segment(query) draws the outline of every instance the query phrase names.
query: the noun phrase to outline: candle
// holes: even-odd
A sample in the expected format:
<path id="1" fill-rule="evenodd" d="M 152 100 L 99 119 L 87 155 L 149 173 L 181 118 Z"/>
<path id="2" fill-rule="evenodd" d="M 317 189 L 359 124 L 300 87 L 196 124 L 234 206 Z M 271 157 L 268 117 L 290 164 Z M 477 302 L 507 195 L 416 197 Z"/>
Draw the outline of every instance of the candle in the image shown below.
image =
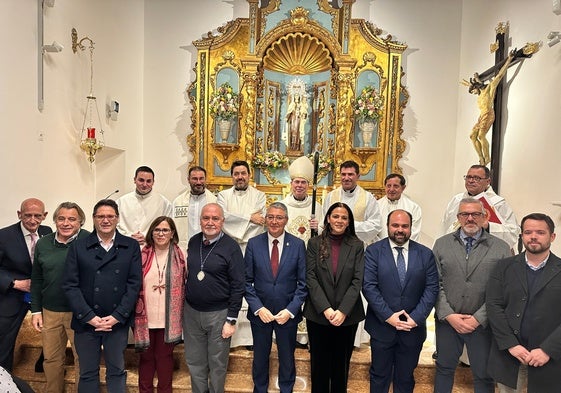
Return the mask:
<path id="1" fill-rule="evenodd" d="M 91 127 L 88 127 L 87 130 L 87 138 L 90 139 L 95 139 L 95 128 Z"/>
<path id="2" fill-rule="evenodd" d="M 325 203 L 325 201 L 327 194 L 326 187 L 324 184 L 322 191 L 322 203 Z"/>

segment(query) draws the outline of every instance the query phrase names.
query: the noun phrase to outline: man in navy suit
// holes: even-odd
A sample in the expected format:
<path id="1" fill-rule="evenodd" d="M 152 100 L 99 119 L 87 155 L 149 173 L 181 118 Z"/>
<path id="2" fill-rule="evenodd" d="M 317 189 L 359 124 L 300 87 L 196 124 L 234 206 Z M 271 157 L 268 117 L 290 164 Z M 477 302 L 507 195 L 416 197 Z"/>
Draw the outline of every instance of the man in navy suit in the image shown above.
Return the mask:
<path id="1" fill-rule="evenodd" d="M 268 232 L 249 239 L 245 254 L 246 272 L 246 292 L 245 296 L 249 306 L 248 319 L 250 320 L 254 346 L 254 354 L 252 372 L 255 393 L 264 393 L 268 392 L 269 376 L 269 359 L 272 343 L 272 335 L 274 330 L 277 345 L 279 364 L 278 381 L 281 393 L 288 393 L 293 391 L 296 375 L 294 356 L 298 323 L 302 320 L 301 307 L 307 295 L 305 279 L 306 273 L 306 264 L 305 245 L 303 241 L 285 231 L 288 215 L 287 207 L 283 203 L 275 202 L 269 206 L 265 217 Z"/>
<path id="2" fill-rule="evenodd" d="M 368 303 L 365 327 L 371 338 L 370 392 L 388 392 L 393 376 L 393 391 L 397 393 L 413 393 L 415 384 L 413 373 L 418 363 L 420 353 L 426 337 L 426 319 L 434 305 L 438 294 L 438 273 L 433 253 L 427 247 L 410 240 L 412 217 L 408 211 L 396 210 L 388 214 L 387 223 L 388 237 L 367 247 L 365 255 L 365 269 L 363 285 L 363 293 Z"/>
<path id="3" fill-rule="evenodd" d="M 42 236 L 52 232 L 51 228 L 41 225 L 47 215 L 43 202 L 35 198 L 31 198 L 23 201 L 17 214 L 20 221 L 10 226 L 0 229 L 0 361 L 0 366 L 12 372 L 13 366 L 13 358 L 16 339 L 24 318 L 29 309 L 30 299 L 30 280 L 32 268 L 32 257 L 37 239 Z"/>
<path id="4" fill-rule="evenodd" d="M 134 319 L 134 309 L 141 286 L 142 274 L 140 248 L 137 241 L 130 237 L 121 235 L 116 229 L 119 218 L 118 206 L 115 201 L 108 199 L 98 201 L 93 210 L 94 231 L 86 237 L 75 241 L 70 245 L 66 260 L 66 269 L 63 281 L 63 287 L 73 314 L 71 326 L 75 333 L 75 347 L 79 357 L 80 369 L 79 393 L 96 393 L 100 392 L 99 367 L 102 345 L 105 362 L 107 390 L 111 393 L 126 393 L 126 373 L 124 361 L 124 351 L 127 345 L 128 331 Z"/>

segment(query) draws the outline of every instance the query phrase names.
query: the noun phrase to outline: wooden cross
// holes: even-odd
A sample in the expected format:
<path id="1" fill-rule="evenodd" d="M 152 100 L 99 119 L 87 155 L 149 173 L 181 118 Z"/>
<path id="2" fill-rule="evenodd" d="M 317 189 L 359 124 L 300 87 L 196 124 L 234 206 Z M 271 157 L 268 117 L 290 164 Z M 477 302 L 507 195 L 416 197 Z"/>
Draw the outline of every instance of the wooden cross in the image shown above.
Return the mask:
<path id="1" fill-rule="evenodd" d="M 464 83 L 469 87 L 470 92 L 474 91 L 479 92 L 489 85 L 484 83 L 496 77 L 498 85 L 492 87 L 497 89 L 490 93 L 494 95 L 493 101 L 494 115 L 490 161 L 491 167 L 493 174 L 491 184 L 495 192 L 499 193 L 500 159 L 500 154 L 502 146 L 503 113 L 503 90 L 504 80 L 500 74 L 506 72 L 506 68 L 509 68 L 526 58 L 530 57 L 539 50 L 541 43 L 527 43 L 523 48 L 515 50 L 509 54 L 513 56 L 509 59 L 507 48 L 508 36 L 508 23 L 499 23 L 495 30 L 496 32 L 496 40 L 491 46 L 491 51 L 495 53 L 495 65 L 486 70 L 481 73 L 475 73 L 473 78 L 468 82 Z M 504 70 L 503 67 L 507 61 L 510 61 Z M 488 162 L 481 162 L 480 158 L 480 164 L 486 165 Z M 482 120 L 480 116 L 478 123 Z M 478 101 L 478 103 L 481 110 L 481 105 Z M 487 132 L 488 128 L 482 131 Z M 482 134 L 481 138 L 486 137 Z"/>

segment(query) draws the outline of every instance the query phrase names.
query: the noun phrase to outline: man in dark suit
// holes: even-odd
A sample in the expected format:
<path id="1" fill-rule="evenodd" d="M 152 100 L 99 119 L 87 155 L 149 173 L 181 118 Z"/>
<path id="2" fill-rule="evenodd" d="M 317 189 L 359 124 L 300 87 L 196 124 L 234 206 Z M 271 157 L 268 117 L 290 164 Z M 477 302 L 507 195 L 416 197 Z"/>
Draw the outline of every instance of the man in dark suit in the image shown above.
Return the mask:
<path id="1" fill-rule="evenodd" d="M 124 351 L 127 345 L 129 327 L 134 319 L 134 309 L 141 285 L 142 275 L 140 249 L 136 240 L 120 234 L 116 229 L 119 218 L 119 212 L 116 202 L 108 199 L 98 201 L 93 210 L 94 232 L 84 238 L 75 240 L 69 248 L 66 261 L 66 270 L 63 281 L 63 287 L 73 314 L 71 326 L 75 333 L 75 346 L 80 362 L 80 380 L 78 388 L 79 393 L 99 393 L 99 367 L 102 345 L 105 361 L 107 390 L 112 393 L 124 393 L 126 389 L 126 374 L 124 362 Z"/>
<path id="2" fill-rule="evenodd" d="M 245 255 L 246 271 L 246 292 L 245 296 L 249 306 L 248 319 L 250 320 L 254 346 L 254 354 L 252 372 L 254 384 L 254 393 L 264 393 L 268 392 L 269 376 L 269 359 L 272 343 L 273 330 L 276 338 L 279 362 L 279 373 L 278 380 L 281 393 L 293 392 L 296 374 L 294 356 L 298 323 L 302 320 L 301 307 L 307 295 L 305 279 L 306 273 L 306 259 L 304 242 L 284 230 L 288 217 L 287 207 L 278 201 L 269 206 L 265 217 L 268 232 L 249 239 Z"/>
<path id="3" fill-rule="evenodd" d="M 387 221 L 388 237 L 367 247 L 365 255 L 365 269 L 363 285 L 363 293 L 368 303 L 365 327 L 371 338 L 370 392 L 388 392 L 393 376 L 393 391 L 401 393 L 413 392 L 415 384 L 413 372 L 417 365 L 422 346 L 426 338 L 426 319 L 435 303 L 438 292 L 438 274 L 433 253 L 427 247 L 410 240 L 412 217 L 409 212 L 402 210 L 395 210 L 388 215 Z"/>
<path id="4" fill-rule="evenodd" d="M 23 200 L 20 209 L 17 213 L 20 221 L 17 223 L 0 230 L 0 361 L 0 365 L 9 371 L 13 370 L 13 358 L 16 339 L 25 316 L 29 310 L 30 298 L 30 280 L 32 268 L 32 257 L 37 238 L 52 232 L 51 228 L 41 225 L 47 215 L 43 201 L 33 198 Z"/>
<path id="5" fill-rule="evenodd" d="M 487 313 L 493 336 L 489 361 L 489 372 L 498 384 L 500 393 L 516 393 L 521 392 L 536 393 L 558 393 L 561 388 L 561 310 L 559 303 L 561 296 L 561 259 L 550 252 L 550 247 L 555 238 L 553 221 L 549 216 L 539 213 L 532 213 L 523 218 L 521 226 L 522 230 L 522 241 L 526 249 L 524 253 L 500 261 L 492 272 L 487 285 L 486 300 Z"/>

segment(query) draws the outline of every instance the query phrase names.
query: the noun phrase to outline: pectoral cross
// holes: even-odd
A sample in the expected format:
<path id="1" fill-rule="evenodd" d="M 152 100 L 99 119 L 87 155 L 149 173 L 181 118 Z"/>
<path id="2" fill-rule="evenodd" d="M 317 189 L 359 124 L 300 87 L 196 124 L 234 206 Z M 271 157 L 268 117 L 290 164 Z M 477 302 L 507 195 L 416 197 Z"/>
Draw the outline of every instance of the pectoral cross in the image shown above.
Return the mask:
<path id="1" fill-rule="evenodd" d="M 160 295 L 165 288 L 166 287 L 165 284 L 161 284 L 159 285 L 153 285 L 153 291 L 154 291 L 158 290 Z"/>

